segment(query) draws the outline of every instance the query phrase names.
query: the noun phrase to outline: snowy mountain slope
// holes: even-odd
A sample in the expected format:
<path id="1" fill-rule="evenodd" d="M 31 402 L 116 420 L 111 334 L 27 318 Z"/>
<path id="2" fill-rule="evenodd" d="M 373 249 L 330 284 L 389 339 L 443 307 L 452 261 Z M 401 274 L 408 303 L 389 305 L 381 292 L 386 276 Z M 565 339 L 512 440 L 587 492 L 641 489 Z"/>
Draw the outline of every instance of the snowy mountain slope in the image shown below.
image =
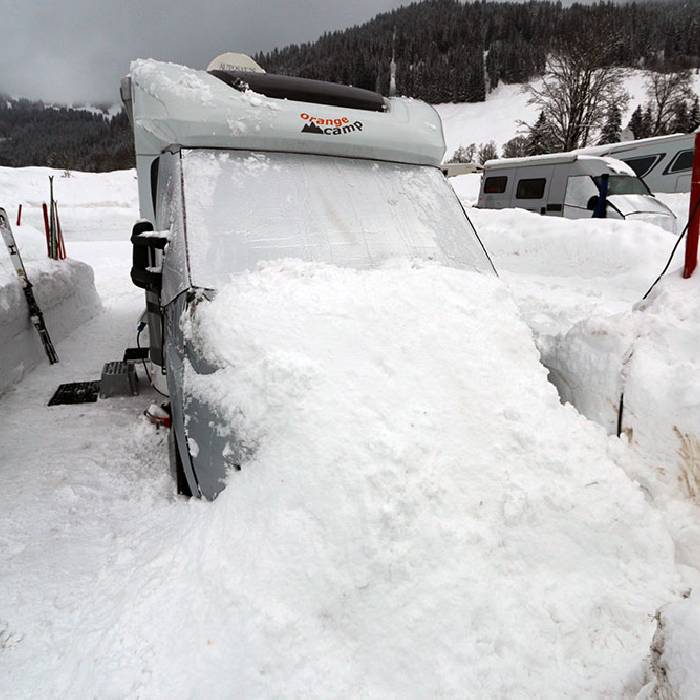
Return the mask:
<path id="1" fill-rule="evenodd" d="M 501 85 L 487 95 L 486 102 L 476 103 L 447 103 L 434 105 L 441 117 L 447 146 L 446 158 L 449 158 L 460 145 L 478 144 L 495 140 L 500 154 L 502 145 L 515 136 L 521 129 L 518 122 L 534 123 L 538 115 L 537 107 L 527 104 L 528 98 L 521 85 Z M 623 129 L 627 124 L 632 112 L 638 104 L 646 102 L 644 71 L 631 70 L 625 82 L 625 88 L 630 96 L 627 110 L 622 119 Z M 694 75 L 695 92 L 700 93 L 700 75 Z"/>

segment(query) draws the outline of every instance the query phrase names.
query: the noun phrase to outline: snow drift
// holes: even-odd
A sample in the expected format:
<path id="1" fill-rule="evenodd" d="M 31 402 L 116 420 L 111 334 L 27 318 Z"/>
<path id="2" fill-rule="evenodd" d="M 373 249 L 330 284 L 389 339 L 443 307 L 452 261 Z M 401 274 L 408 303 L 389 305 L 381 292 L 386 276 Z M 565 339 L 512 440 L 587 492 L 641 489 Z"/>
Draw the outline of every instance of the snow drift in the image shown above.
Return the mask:
<path id="1" fill-rule="evenodd" d="M 82 323 L 94 315 L 100 309 L 100 302 L 94 284 L 93 272 L 89 265 L 75 260 L 53 261 L 46 257 L 44 235 L 32 227 L 24 225 L 20 227 L 14 227 L 14 237 L 22 255 L 29 279 L 33 286 L 36 299 L 43 313 L 52 341 L 58 343 Z M 29 318 L 25 297 L 4 244 L 0 241 L 0 393 L 22 378 L 25 373 L 39 363 L 46 360 L 43 346 Z"/>
<path id="2" fill-rule="evenodd" d="M 624 392 L 624 407 L 621 426 L 631 443 L 688 496 L 700 503 L 700 387 L 697 381 L 700 371 L 697 349 L 700 345 L 700 278 L 697 274 L 690 280 L 683 280 L 677 269 L 661 281 L 647 299 L 623 314 L 608 316 L 595 316 L 576 325 L 553 344 L 544 361 L 555 370 L 555 381 L 563 398 L 569 401 L 585 415 L 613 432 L 617 420 L 620 397 Z"/>
<path id="3" fill-rule="evenodd" d="M 657 614 L 657 629 L 654 637 L 650 659 L 649 674 L 652 680 L 640 695 L 640 699 L 657 698 L 672 700 L 700 697 L 700 624 L 700 598 L 695 592 L 686 599 L 665 606 Z"/>
<path id="4" fill-rule="evenodd" d="M 671 539 L 637 486 L 623 473 L 621 444 L 561 403 L 546 378 L 530 334 L 500 282 L 493 277 L 430 265 L 399 263 L 369 272 L 288 261 L 235 278 L 211 303 L 203 302 L 188 333 L 218 370 L 210 375 L 189 374 L 190 389 L 219 409 L 223 431 L 232 427 L 248 447 L 248 457 L 215 503 L 179 502 L 155 510 L 115 542 L 116 551 L 67 629 L 53 638 L 54 647 L 32 687 L 48 694 L 168 697 L 357 696 L 543 696 L 620 694 L 640 688 L 656 607 L 674 598 L 676 586 Z M 21 658 L 33 669 L 33 656 L 26 647 Z M 29 671 L 18 663 L 12 673 Z"/>

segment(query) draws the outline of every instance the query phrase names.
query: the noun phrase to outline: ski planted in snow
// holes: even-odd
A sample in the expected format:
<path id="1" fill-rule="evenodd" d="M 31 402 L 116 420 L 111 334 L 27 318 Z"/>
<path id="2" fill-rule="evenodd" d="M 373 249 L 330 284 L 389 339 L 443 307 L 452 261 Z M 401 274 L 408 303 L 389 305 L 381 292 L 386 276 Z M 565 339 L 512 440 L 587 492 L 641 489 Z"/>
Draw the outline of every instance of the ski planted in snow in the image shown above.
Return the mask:
<path id="1" fill-rule="evenodd" d="M 43 314 L 39 308 L 34 296 L 32 286 L 27 277 L 26 271 L 13 235 L 7 215 L 4 209 L 0 207 L 0 233 L 8 249 L 11 260 L 24 292 L 29 310 L 30 319 L 41 339 L 50 364 L 58 363 L 58 358 L 44 321 Z"/>

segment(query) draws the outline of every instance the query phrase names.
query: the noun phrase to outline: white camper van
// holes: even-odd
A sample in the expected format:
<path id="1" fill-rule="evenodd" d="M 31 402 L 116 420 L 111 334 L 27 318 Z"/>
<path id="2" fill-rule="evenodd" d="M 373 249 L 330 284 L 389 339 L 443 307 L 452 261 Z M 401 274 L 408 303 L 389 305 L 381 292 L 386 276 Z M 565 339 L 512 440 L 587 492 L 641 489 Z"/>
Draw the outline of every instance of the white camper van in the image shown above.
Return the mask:
<path id="1" fill-rule="evenodd" d="M 635 174 L 644 181 L 652 192 L 672 193 L 677 192 L 689 192 L 694 152 L 695 134 L 676 134 L 670 135 L 589 147 L 578 150 L 579 153 L 601 156 L 609 156 L 621 160 L 631 167 Z"/>
<path id="2" fill-rule="evenodd" d="M 629 166 L 618 160 L 574 153 L 548 155 L 487 161 L 484 166 L 478 203 L 479 208 L 522 208 L 544 215 L 571 218 L 609 218 L 642 220 L 656 224 L 671 232 L 676 232 L 676 219 L 671 210 L 652 195 L 643 181 L 638 178 Z"/>
<path id="3" fill-rule="evenodd" d="M 218 371 L 189 335 L 181 318 L 196 319 L 220 288 L 236 276 L 264 262 L 290 258 L 341 266 L 373 268 L 392 258 L 423 259 L 453 267 L 494 274 L 492 266 L 456 195 L 440 171 L 445 148 L 440 118 L 432 107 L 417 100 L 384 97 L 368 91 L 324 82 L 267 74 L 245 57 L 232 55 L 208 72 L 150 60 L 134 62 L 121 88 L 134 130 L 141 220 L 134 225 L 132 281 L 146 291 L 150 354 L 155 374 L 165 375 L 171 410 L 171 465 L 180 493 L 215 498 L 250 448 L 237 439 L 235 427 L 214 407 L 199 398 L 195 388 L 200 377 Z"/>

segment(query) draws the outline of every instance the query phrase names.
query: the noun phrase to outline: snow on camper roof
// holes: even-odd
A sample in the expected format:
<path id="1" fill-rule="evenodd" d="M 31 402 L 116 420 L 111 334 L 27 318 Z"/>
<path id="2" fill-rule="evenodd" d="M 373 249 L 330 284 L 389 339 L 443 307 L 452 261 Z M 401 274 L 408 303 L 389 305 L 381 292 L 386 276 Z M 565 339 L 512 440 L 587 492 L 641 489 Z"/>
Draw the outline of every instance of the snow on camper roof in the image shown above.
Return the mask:
<path id="1" fill-rule="evenodd" d="M 583 154 L 576 151 L 522 157 L 487 160 L 483 167 L 485 171 L 490 171 L 515 167 L 543 165 L 554 165 L 578 162 L 589 169 L 598 170 L 603 166 L 615 173 L 635 176 L 633 170 L 624 162 L 612 157 Z"/>
<path id="2" fill-rule="evenodd" d="M 372 108 L 364 91 L 321 83 L 323 90 L 315 86 L 317 99 L 323 94 L 342 104 L 296 99 L 282 99 L 281 85 L 292 98 L 313 92 L 307 83 L 304 89 L 269 74 L 255 74 L 251 81 L 269 91 L 276 85 L 274 97 L 252 91 L 235 89 L 214 74 L 149 59 L 132 61 L 130 75 L 122 86 L 123 99 L 131 108 L 137 158 L 147 156 L 151 159 L 173 145 L 191 148 L 217 148 L 319 154 L 438 166 L 446 150 L 440 118 L 431 106 L 419 101 L 406 98 L 386 98 L 372 95 Z M 380 104 L 386 107 L 383 112 L 376 109 Z"/>

